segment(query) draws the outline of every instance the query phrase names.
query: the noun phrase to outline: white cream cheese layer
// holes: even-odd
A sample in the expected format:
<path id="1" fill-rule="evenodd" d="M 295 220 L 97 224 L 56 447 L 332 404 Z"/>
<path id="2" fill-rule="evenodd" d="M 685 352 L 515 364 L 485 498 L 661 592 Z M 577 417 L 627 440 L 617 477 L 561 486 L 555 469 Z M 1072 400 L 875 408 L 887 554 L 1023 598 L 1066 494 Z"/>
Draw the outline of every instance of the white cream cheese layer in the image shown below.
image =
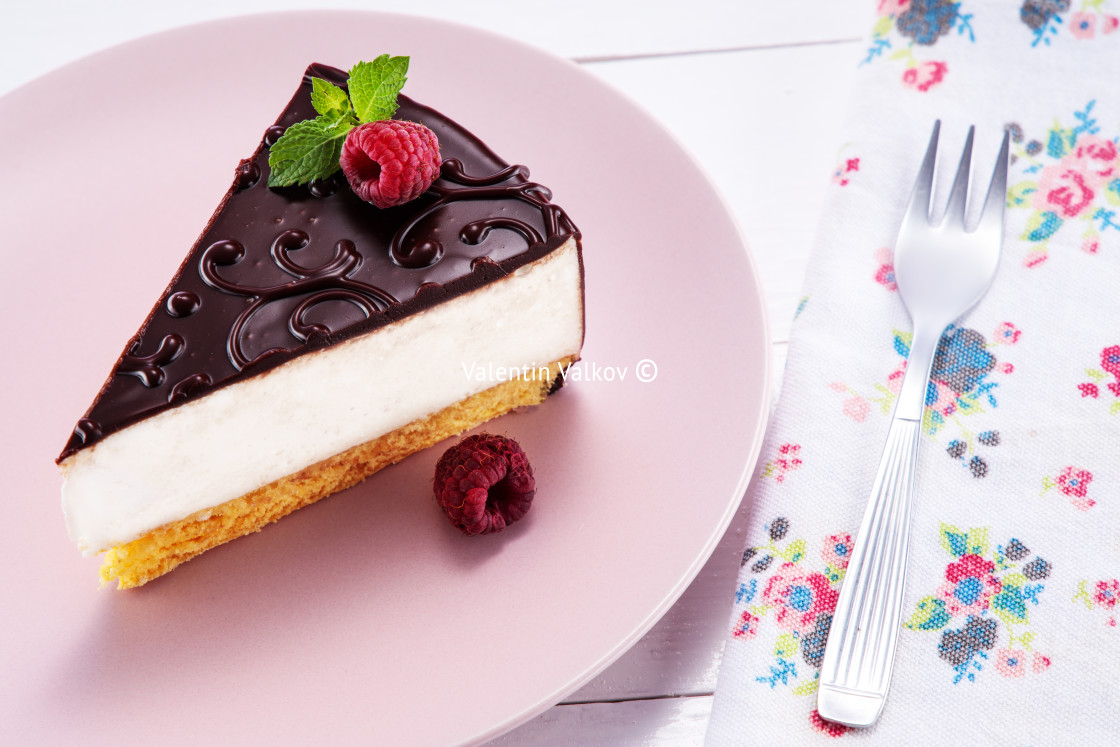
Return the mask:
<path id="1" fill-rule="evenodd" d="M 160 526 L 220 504 L 440 410 L 471 395 L 501 383 L 478 374 L 499 367 L 543 365 L 580 352 L 583 315 L 579 260 L 574 241 L 570 240 L 558 250 L 498 281 L 360 337 L 292 360 L 268 372 L 221 388 L 195 401 L 170 409 L 115 433 L 63 461 L 62 504 L 70 536 L 87 556 L 130 541 Z"/>

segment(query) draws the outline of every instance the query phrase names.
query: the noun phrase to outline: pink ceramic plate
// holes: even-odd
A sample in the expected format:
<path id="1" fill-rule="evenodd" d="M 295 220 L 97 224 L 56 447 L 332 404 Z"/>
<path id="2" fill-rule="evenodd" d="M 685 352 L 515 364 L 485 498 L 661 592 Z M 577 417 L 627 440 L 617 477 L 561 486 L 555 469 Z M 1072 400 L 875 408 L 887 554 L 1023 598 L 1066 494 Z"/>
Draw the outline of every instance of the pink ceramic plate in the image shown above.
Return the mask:
<path id="1" fill-rule="evenodd" d="M 241 18 L 159 34 L 81 60 L 0 99 L 0 200 L 5 217 L 0 255 L 0 314 L 5 330 L 0 409 L 7 501 L 0 555 L 7 580 L 1 631 L 0 742 L 25 744 L 208 743 L 447 743 L 482 740 L 530 718 L 587 681 L 635 642 L 671 605 L 702 566 L 734 514 L 757 455 L 767 405 L 768 343 L 759 283 L 742 239 L 717 193 L 678 145 L 639 109 L 573 65 L 506 39 L 467 28 L 402 16 L 319 12 Z M 385 51 L 413 57 L 406 93 L 447 113 L 551 188 L 584 233 L 587 281 L 585 375 L 535 411 L 507 416 L 489 427 L 517 438 L 534 461 L 540 490 L 531 514 L 501 535 L 465 539 L 444 519 L 429 492 L 438 446 L 248 538 L 223 546 L 135 592 L 96 588 L 97 559 L 82 558 L 64 535 L 54 458 L 127 339 L 144 317 L 228 184 L 238 159 L 248 154 L 287 100 L 310 60 L 345 66 Z"/>

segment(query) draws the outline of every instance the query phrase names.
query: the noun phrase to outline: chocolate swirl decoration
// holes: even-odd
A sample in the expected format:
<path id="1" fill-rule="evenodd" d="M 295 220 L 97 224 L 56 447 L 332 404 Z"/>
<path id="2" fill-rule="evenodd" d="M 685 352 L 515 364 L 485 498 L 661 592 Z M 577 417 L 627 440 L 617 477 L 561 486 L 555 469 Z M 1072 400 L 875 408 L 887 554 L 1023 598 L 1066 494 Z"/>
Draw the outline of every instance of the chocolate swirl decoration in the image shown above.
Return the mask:
<path id="1" fill-rule="evenodd" d="M 74 429 L 72 438 L 83 444 L 101 439 L 103 434 L 100 424 L 97 422 L 88 418 L 80 418 Z"/>
<path id="2" fill-rule="evenodd" d="M 126 353 L 119 364 L 117 372 L 137 377 L 146 388 L 154 388 L 160 386 L 166 378 L 164 367 L 179 357 L 187 344 L 179 334 L 167 334 L 162 338 L 156 352 L 143 357 L 137 354 L 141 344 L 140 336 L 133 338 Z"/>
<path id="3" fill-rule="evenodd" d="M 214 383 L 209 375 L 202 373 L 195 373 L 186 377 L 175 384 L 168 396 L 168 404 L 175 404 L 184 401 L 210 387 Z"/>
<path id="4" fill-rule="evenodd" d="M 437 195 L 437 199 L 402 225 L 395 233 L 390 244 L 390 256 L 397 265 L 413 270 L 434 265 L 443 256 L 443 246 L 432 238 L 406 245 L 409 236 L 423 221 L 447 204 L 455 201 L 516 199 L 537 207 L 541 212 L 547 236 L 543 237 L 533 226 L 515 218 L 506 216 L 490 217 L 469 223 L 460 230 L 459 239 L 467 245 L 477 245 L 484 241 L 491 230 L 497 228 L 509 229 L 518 233 L 532 246 L 559 235 L 561 230 L 561 219 L 566 217 L 562 209 L 551 203 L 552 192 L 541 184 L 528 181 L 529 169 L 521 165 L 511 165 L 491 175 L 479 177 L 468 175 L 461 160 L 452 158 L 442 162 L 440 178 L 429 188 L 428 193 Z M 519 177 L 525 180 L 503 185 L 510 177 Z M 459 186 L 450 188 L 440 182 L 448 182 Z"/>
<path id="5" fill-rule="evenodd" d="M 199 272 L 205 283 L 222 292 L 251 299 L 234 321 L 227 338 L 226 350 L 232 365 L 239 371 L 270 354 L 284 351 L 279 348 L 268 349 L 251 359 L 245 354 L 242 343 L 242 333 L 249 321 L 264 307 L 272 303 L 307 295 L 289 314 L 288 330 L 301 344 L 318 335 L 327 336 L 332 332 L 325 326 L 306 322 L 308 311 L 325 301 L 344 301 L 354 304 L 368 317 L 377 312 L 385 311 L 396 299 L 380 288 L 355 280 L 351 276 L 363 261 L 354 243 L 346 238 L 336 242 L 333 257 L 321 266 L 313 268 L 303 267 L 291 259 L 291 253 L 304 248 L 311 242 L 308 234 L 298 229 L 289 229 L 279 234 L 272 243 L 270 254 L 276 266 L 296 279 L 288 283 L 267 287 L 254 287 L 233 282 L 221 277 L 218 268 L 238 264 L 245 256 L 244 246 L 234 238 L 213 242 L 203 253 L 199 262 Z"/>

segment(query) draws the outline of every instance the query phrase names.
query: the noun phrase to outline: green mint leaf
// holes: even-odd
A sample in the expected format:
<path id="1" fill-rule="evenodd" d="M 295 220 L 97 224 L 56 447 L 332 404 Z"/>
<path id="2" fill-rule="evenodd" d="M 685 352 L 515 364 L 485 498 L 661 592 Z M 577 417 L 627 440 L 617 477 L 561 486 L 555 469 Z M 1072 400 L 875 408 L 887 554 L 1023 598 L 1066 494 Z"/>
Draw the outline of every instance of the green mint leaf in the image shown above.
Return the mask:
<path id="1" fill-rule="evenodd" d="M 346 91 L 328 81 L 318 78 L 312 78 L 312 85 L 311 102 L 317 113 L 330 118 L 337 118 L 350 112 L 351 108 Z"/>
<path id="2" fill-rule="evenodd" d="M 358 62 L 349 72 L 348 86 L 351 102 L 360 123 L 389 119 L 397 109 L 396 97 L 407 79 L 406 75 L 409 64 L 409 57 L 405 56 L 391 57 L 387 54 L 383 54 L 371 62 Z"/>
<path id="3" fill-rule="evenodd" d="M 349 114 L 331 119 L 322 115 L 314 119 L 302 121 L 292 125 L 270 148 L 269 161 L 270 172 L 268 180 L 268 187 L 278 187 L 302 184 L 329 176 L 340 168 L 339 158 L 346 135 L 354 126 Z"/>

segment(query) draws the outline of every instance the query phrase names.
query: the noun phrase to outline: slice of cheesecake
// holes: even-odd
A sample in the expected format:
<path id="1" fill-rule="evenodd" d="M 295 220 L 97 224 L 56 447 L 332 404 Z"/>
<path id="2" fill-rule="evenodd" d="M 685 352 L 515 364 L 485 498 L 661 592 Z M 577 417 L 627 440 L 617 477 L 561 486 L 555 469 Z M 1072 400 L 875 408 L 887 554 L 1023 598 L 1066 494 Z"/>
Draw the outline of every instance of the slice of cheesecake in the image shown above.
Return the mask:
<path id="1" fill-rule="evenodd" d="M 468 131 L 434 110 L 400 96 L 395 119 L 419 122 L 437 133 L 443 161 L 440 176 L 422 198 L 382 210 L 357 198 L 342 174 L 296 187 L 268 188 L 268 148 L 291 124 L 316 116 L 310 100 L 313 76 L 344 86 L 347 73 L 318 64 L 308 67 L 298 91 L 251 157 L 238 164 L 233 183 L 177 273 L 123 353 L 58 459 L 64 478 L 62 501 L 69 534 L 86 555 L 108 551 L 100 575 L 124 588 L 140 585 L 210 548 L 253 531 L 417 451 L 521 406 L 538 404 L 560 384 L 559 369 L 579 359 L 583 338 L 583 271 L 578 231 L 544 186 L 530 181 L 527 168 L 507 165 Z M 498 382 L 477 373 L 495 370 L 519 372 Z"/>

